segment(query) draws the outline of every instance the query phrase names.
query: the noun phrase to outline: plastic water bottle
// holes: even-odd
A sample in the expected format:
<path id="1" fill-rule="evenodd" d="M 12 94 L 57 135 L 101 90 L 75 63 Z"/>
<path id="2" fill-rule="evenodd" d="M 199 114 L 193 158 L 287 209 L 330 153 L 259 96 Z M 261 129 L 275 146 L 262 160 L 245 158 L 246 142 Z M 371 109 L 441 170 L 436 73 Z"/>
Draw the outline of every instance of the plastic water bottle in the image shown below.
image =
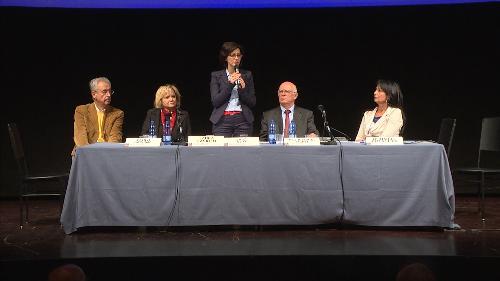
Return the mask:
<path id="1" fill-rule="evenodd" d="M 155 138 L 156 136 L 156 129 L 155 122 L 154 120 L 150 120 L 149 135 L 150 138 Z"/>
<path id="2" fill-rule="evenodd" d="M 168 118 L 165 120 L 165 124 L 163 128 L 162 143 L 164 145 L 170 145 L 171 143 L 171 138 L 170 125 L 170 121 Z"/>
<path id="3" fill-rule="evenodd" d="M 274 120 L 272 118 L 269 123 L 268 134 L 268 142 L 271 144 L 276 144 L 276 124 Z"/>
<path id="4" fill-rule="evenodd" d="M 296 123 L 292 120 L 291 122 L 290 120 L 289 133 L 289 138 L 296 138 Z"/>

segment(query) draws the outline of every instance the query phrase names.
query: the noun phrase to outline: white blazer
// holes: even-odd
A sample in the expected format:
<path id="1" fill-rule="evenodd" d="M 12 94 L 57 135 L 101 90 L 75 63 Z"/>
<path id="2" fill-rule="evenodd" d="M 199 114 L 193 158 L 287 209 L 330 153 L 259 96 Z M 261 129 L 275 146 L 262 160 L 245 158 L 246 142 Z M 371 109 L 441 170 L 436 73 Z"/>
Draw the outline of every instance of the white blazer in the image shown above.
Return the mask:
<path id="1" fill-rule="evenodd" d="M 365 112 L 362 119 L 356 138 L 356 141 L 364 140 L 368 137 L 398 137 L 403 124 L 402 111 L 398 108 L 388 107 L 386 111 L 376 123 L 372 122 L 375 115 L 377 108 L 373 110 Z"/>

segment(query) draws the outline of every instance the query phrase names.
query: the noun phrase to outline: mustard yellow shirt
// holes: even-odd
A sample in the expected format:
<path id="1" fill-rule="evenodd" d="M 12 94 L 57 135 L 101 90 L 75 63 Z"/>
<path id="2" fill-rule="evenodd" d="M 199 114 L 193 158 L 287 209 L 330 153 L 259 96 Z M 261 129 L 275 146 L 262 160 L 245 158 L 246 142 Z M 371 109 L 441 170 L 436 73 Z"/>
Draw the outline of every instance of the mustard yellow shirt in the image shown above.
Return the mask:
<path id="1" fill-rule="evenodd" d="M 104 132 L 105 108 L 104 110 L 100 110 L 95 103 L 94 104 L 96 108 L 98 120 L 99 134 L 97 141 L 98 142 L 106 142 L 106 141 L 104 137 Z"/>

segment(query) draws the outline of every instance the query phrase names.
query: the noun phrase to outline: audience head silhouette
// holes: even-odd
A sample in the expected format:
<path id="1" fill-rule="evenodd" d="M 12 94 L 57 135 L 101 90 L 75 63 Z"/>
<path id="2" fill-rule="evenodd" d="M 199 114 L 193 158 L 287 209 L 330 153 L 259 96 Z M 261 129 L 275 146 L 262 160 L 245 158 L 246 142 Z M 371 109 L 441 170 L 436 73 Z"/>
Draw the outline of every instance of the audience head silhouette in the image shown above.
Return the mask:
<path id="1" fill-rule="evenodd" d="M 434 274 L 426 265 L 419 263 L 413 263 L 408 265 L 407 265 L 400 270 L 397 275 L 396 280 L 397 281 L 436 281 L 436 278 Z"/>
<path id="2" fill-rule="evenodd" d="M 86 276 L 84 272 L 79 266 L 72 264 L 66 264 L 61 266 L 60 266 L 51 271 L 48 276 L 48 281 L 84 281 L 86 280 Z"/>

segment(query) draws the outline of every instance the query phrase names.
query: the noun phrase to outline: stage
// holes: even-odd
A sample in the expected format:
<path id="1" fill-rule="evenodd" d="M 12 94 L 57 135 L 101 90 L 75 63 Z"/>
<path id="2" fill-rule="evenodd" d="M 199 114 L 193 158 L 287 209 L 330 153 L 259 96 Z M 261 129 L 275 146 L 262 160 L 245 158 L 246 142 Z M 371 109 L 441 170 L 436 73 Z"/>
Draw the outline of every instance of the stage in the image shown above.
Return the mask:
<path id="1" fill-rule="evenodd" d="M 420 228 L 399 228 L 326 225 L 316 226 L 283 226 L 275 227 L 235 226 L 215 227 L 211 226 L 195 227 L 85 227 L 70 235 L 65 234 L 59 222 L 59 206 L 57 200 L 38 200 L 31 202 L 30 224 L 19 230 L 18 203 L 14 200 L 3 200 L 0 204 L 0 230 L 2 241 L 0 248 L 2 280 L 45 280 L 49 270 L 63 263 L 75 263 L 84 269 L 89 280 L 168 280 L 172 279 L 191 280 L 363 280 L 371 279 L 393 280 L 401 267 L 412 262 L 424 263 L 434 271 L 439 280 L 498 280 L 498 267 L 500 257 L 500 197 L 488 197 L 486 201 L 487 219 L 483 224 L 477 212 L 477 199 L 473 196 L 457 196 L 456 201 L 455 221 L 462 229 Z"/>
<path id="2" fill-rule="evenodd" d="M 440 280 L 500 280 L 500 196 L 488 192 L 486 202 L 486 221 L 482 221 L 477 209 L 477 198 L 468 191 L 466 197 L 457 186 L 457 174 L 450 180 L 449 170 L 477 163 L 482 118 L 498 116 L 498 85 L 500 49 L 499 2 L 446 5 L 297 9 L 77 9 L 2 7 L 2 59 L 5 96 L 3 114 L 0 208 L 0 280 L 47 280 L 47 273 L 60 264 L 75 263 L 84 270 L 89 280 L 394 280 L 398 271 L 408 263 L 419 262 L 428 266 Z M 293 152 L 293 163 L 276 172 L 272 171 L 290 153 L 265 147 L 227 153 L 228 147 L 206 152 L 188 147 L 142 153 L 110 149 L 105 153 L 122 153 L 125 161 L 96 163 L 79 160 L 67 194 L 72 201 L 61 218 L 57 199 L 32 201 L 29 224 L 20 230 L 17 196 L 17 167 L 9 147 L 10 142 L 5 122 L 16 122 L 21 132 L 25 153 L 31 172 L 68 172 L 72 163 L 75 106 L 92 102 L 88 82 L 96 76 L 110 77 L 115 93 L 111 105 L 125 111 L 124 137 L 139 137 L 146 112 L 152 106 L 158 86 L 174 83 L 182 93 L 182 109 L 189 112 L 193 135 L 212 134 L 210 73 L 224 68 L 218 65 L 218 50 L 223 42 L 236 40 L 244 46 L 245 56 L 242 66 L 253 74 L 256 90 L 254 134 L 259 131 L 262 113 L 278 105 L 277 89 L 284 80 L 296 83 L 299 94 L 297 105 L 314 111 L 316 127 L 321 131 L 324 120 L 316 109 L 320 103 L 327 109 L 329 126 L 350 136 L 356 135 L 364 112 L 373 108 L 373 93 L 378 79 L 394 79 L 401 87 L 405 102 L 405 140 L 437 140 L 442 118 L 456 118 L 457 123 L 449 156 L 431 146 L 412 145 L 409 150 L 381 155 L 369 146 L 323 147 Z M 260 168 L 258 181 L 249 172 L 241 178 L 238 169 Z M 153 163 L 177 163 L 162 170 L 145 169 Z M 497 167 L 499 155 L 481 159 Z M 117 177 L 98 176 L 103 169 Z M 95 159 L 90 145 L 85 157 Z"/>

